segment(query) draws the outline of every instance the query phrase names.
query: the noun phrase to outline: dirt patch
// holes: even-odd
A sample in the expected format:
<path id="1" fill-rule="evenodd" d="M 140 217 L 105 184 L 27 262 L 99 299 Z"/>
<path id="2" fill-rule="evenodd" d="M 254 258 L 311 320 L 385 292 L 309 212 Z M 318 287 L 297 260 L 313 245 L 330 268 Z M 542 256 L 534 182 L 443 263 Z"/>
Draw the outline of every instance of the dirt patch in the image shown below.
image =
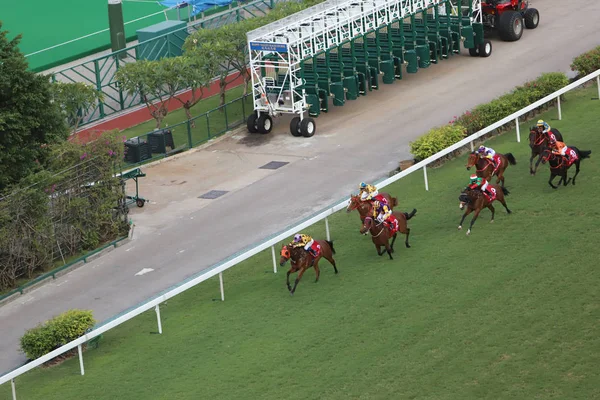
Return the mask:
<path id="1" fill-rule="evenodd" d="M 237 141 L 238 144 L 243 145 L 250 147 L 256 147 L 261 146 L 270 142 L 274 136 L 272 132 L 268 134 L 255 133 L 253 134 L 247 134 L 241 139 Z"/>

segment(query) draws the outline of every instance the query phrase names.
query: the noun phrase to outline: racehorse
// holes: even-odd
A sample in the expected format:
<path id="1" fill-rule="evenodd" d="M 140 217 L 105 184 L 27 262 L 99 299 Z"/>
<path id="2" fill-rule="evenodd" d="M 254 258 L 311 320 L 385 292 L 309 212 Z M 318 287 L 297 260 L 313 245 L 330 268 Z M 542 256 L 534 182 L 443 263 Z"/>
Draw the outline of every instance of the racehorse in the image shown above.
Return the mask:
<path id="1" fill-rule="evenodd" d="M 507 206 L 504 196 L 509 194 L 509 191 L 505 188 L 501 186 L 489 184 L 489 187 L 495 191 L 495 198 L 490 199 L 479 190 L 474 190 L 467 187 L 461 194 L 459 198 L 460 203 L 458 207 L 462 210 L 466 204 L 467 208 L 461 219 L 458 229 L 462 230 L 462 225 L 467 215 L 474 211 L 474 215 L 471 221 L 470 226 L 466 235 L 470 235 L 472 228 L 482 209 L 486 208 L 490 209 L 492 213 L 491 222 L 494 222 L 495 209 L 492 204 L 494 200 L 500 201 L 509 215 L 511 211 Z"/>
<path id="2" fill-rule="evenodd" d="M 360 210 L 366 208 L 365 214 L 368 210 L 369 205 L 370 207 L 370 202 L 366 201 L 362 201 L 359 195 L 353 195 L 351 194 L 350 198 L 349 203 L 346 210 L 348 214 L 349 213 L 357 208 L 359 210 L 359 214 L 364 215 Z M 389 208 L 392 209 L 398 205 L 397 198 L 393 197 L 389 194 L 384 192 L 380 192 L 379 195 L 383 196 L 387 201 Z M 361 217 L 362 222 L 364 218 Z"/>
<path id="3" fill-rule="evenodd" d="M 338 272 L 333 254 L 335 254 L 335 250 L 333 246 L 333 241 L 321 240 L 314 240 L 320 247 L 320 252 L 318 256 L 314 257 L 302 247 L 290 248 L 284 245 L 280 253 L 280 266 L 284 266 L 287 261 L 291 258 L 291 266 L 287 273 L 287 278 L 286 283 L 291 296 L 293 295 L 300 280 L 307 269 L 311 267 L 314 267 L 316 274 L 315 284 L 319 280 L 320 272 L 318 265 L 319 260 L 323 257 L 327 259 L 334 267 L 335 274 L 338 274 Z M 291 273 L 297 272 L 299 271 L 297 278 L 295 279 L 294 288 L 291 287 L 289 279 Z"/>
<path id="4" fill-rule="evenodd" d="M 555 154 L 548 148 L 544 149 L 541 156 L 543 165 L 544 163 L 549 162 L 551 174 L 548 182 L 551 187 L 555 189 L 563 182 L 566 187 L 571 180 L 571 178 L 567 179 L 567 171 L 574 163 L 576 167 L 576 172 L 572 179 L 572 184 L 575 185 L 576 177 L 580 171 L 580 163 L 582 159 L 589 158 L 592 152 L 580 150 L 573 146 L 568 146 L 567 152 L 569 152 L 569 157 L 575 161 L 568 162 L 564 156 Z M 560 176 L 561 178 L 558 183 L 558 186 L 554 186 L 552 182 L 556 176 Z"/>
<path id="5" fill-rule="evenodd" d="M 409 241 L 410 228 L 407 225 L 407 221 L 409 220 L 416 214 L 417 210 L 415 208 L 410 214 L 408 213 L 393 211 L 392 213 L 396 218 L 398 222 L 398 231 L 393 234 L 391 246 L 389 242 L 390 236 L 390 228 L 383 222 L 376 223 L 372 216 L 374 207 L 370 206 L 367 216 L 364 217 L 363 226 L 360 230 L 361 235 L 369 232 L 378 254 L 380 257 L 386 250 L 391 260 L 392 259 L 393 247 L 398 232 L 402 233 L 406 235 L 405 244 L 406 248 L 410 248 Z M 381 251 L 381 247 L 385 247 L 385 251 Z"/>
<path id="6" fill-rule="evenodd" d="M 504 187 L 504 172 L 509 165 L 516 165 L 516 161 L 512 153 L 503 154 L 497 153 L 500 160 L 499 165 L 495 171 L 494 163 L 488 159 L 479 157 L 476 151 L 472 151 L 468 158 L 466 167 L 469 171 L 471 167 L 475 166 L 477 171 L 477 176 L 482 177 L 489 181 L 492 176 L 497 176 L 496 184 L 502 181 L 502 187 Z"/>
<path id="7" fill-rule="evenodd" d="M 543 133 L 536 127 L 531 127 L 529 137 L 529 145 L 531 149 L 530 166 L 530 173 L 533 177 L 536 174 L 540 161 L 542 161 L 542 153 L 545 149 L 549 147 L 548 135 Z M 559 141 L 564 142 L 562 135 L 556 128 L 552 128 L 550 131 L 555 137 Z M 534 157 L 539 157 L 535 165 L 535 169 L 533 169 L 532 165 Z"/>

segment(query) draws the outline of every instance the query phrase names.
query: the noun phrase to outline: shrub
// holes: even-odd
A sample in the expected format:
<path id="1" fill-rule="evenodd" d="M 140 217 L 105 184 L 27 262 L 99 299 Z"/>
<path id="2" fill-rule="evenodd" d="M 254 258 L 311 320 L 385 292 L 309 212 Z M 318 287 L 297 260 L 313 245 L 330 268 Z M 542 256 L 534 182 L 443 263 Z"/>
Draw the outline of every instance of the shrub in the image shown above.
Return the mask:
<path id="1" fill-rule="evenodd" d="M 36 359 L 74 340 L 83 335 L 97 323 L 93 318 L 92 311 L 74 309 L 61 314 L 43 324 L 29 330 L 20 338 L 21 348 L 29 359 Z"/>
<path id="2" fill-rule="evenodd" d="M 573 59 L 571 66 L 571 70 L 577 72 L 581 76 L 585 76 L 600 69 L 600 45 L 594 49 L 582 54 L 577 57 Z"/>
<path id="3" fill-rule="evenodd" d="M 429 132 L 415 141 L 410 143 L 411 152 L 417 160 L 423 160 L 461 140 L 465 137 L 465 128 L 455 122 L 441 127 L 431 129 Z"/>

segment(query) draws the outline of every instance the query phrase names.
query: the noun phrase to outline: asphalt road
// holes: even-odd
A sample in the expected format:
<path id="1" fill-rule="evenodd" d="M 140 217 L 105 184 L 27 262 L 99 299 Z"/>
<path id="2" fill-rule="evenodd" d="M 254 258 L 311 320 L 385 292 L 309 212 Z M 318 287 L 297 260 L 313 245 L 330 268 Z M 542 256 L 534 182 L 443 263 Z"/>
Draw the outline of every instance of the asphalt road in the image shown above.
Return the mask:
<path id="1" fill-rule="evenodd" d="M 189 157 L 216 154 L 237 158 L 240 167 L 230 193 L 218 200 L 192 203 L 201 193 L 169 188 L 171 195 L 178 190 L 190 198 L 180 200 L 181 207 L 163 207 L 160 224 L 153 225 L 144 215 L 149 208 L 139 209 L 133 217 L 141 232 L 134 241 L 85 266 L 0 307 L 0 371 L 7 372 L 26 360 L 18 350 L 18 340 L 25 330 L 65 310 L 72 308 L 92 309 L 96 318 L 102 321 L 191 276 L 247 246 L 303 218 L 354 191 L 360 181 L 380 178 L 396 167 L 400 160 L 409 159 L 408 143 L 434 126 L 446 123 L 453 117 L 476 105 L 490 100 L 543 72 L 567 72 L 573 57 L 600 44 L 600 2 L 589 0 L 570 0 L 567 7 L 564 0 L 536 0 L 535 5 L 542 14 L 539 29 L 526 31 L 519 42 L 507 43 L 493 39 L 494 50 L 491 58 L 470 58 L 466 52 L 412 75 L 393 85 L 382 85 L 382 89 L 345 106 L 333 108 L 331 112 L 316 119 L 318 132 L 312 139 L 294 138 L 288 132 L 288 119 L 282 118 L 270 135 L 240 135 L 229 138 L 199 152 L 153 168 L 152 174 L 160 175 L 161 169 L 181 166 L 184 179 L 201 180 L 206 176 L 216 176 L 209 165 L 193 170 L 184 170 Z M 291 163 L 279 170 L 257 175 L 254 163 L 267 162 L 284 158 Z M 153 272 L 140 276 L 134 275 L 144 268 L 152 268 Z"/>

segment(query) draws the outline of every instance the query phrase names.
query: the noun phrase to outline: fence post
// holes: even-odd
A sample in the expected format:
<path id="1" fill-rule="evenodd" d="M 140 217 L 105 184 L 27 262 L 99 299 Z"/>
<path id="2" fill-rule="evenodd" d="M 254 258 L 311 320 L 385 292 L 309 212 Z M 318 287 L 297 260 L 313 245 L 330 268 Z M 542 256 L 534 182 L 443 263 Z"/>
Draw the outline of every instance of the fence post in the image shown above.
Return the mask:
<path id="1" fill-rule="evenodd" d="M 427 170 L 425 165 L 423 168 L 424 177 L 425 185 L 426 192 L 427 191 L 429 190 L 428 181 Z"/>
<path id="2" fill-rule="evenodd" d="M 273 265 L 273 272 L 276 273 L 277 273 L 277 263 L 275 250 L 274 246 L 275 245 L 271 246 L 272 253 Z"/>
<path id="3" fill-rule="evenodd" d="M 162 326 L 160 313 L 160 309 L 158 303 L 155 307 L 155 311 L 157 316 L 158 329 L 158 333 L 161 334 L 162 334 Z"/>
<path id="4" fill-rule="evenodd" d="M 224 292 L 223 279 L 222 272 L 220 272 L 219 275 L 220 286 L 221 296 L 221 300 L 224 301 Z"/>
<path id="5" fill-rule="evenodd" d="M 470 147 L 472 153 L 474 150 L 474 146 L 473 141 L 470 142 Z"/>
<path id="6" fill-rule="evenodd" d="M 558 120 L 562 120 L 562 114 L 561 105 L 560 94 L 557 98 L 558 114 Z"/>
<path id="7" fill-rule="evenodd" d="M 13 400 L 16 400 L 16 389 L 14 379 L 11 379 L 11 383 L 12 393 Z"/>
<path id="8" fill-rule="evenodd" d="M 598 98 L 600 101 L 600 76 L 597 76 L 596 80 L 597 82 L 598 94 Z"/>
<path id="9" fill-rule="evenodd" d="M 325 218 L 326 234 L 327 240 L 329 241 L 331 240 L 330 233 L 329 225 L 328 221 L 328 217 Z"/>
<path id="10" fill-rule="evenodd" d="M 81 344 L 79 344 L 78 347 L 78 351 L 80 367 L 81 375 L 83 375 L 85 374 L 83 361 L 82 350 Z"/>
<path id="11" fill-rule="evenodd" d="M 517 138 L 517 142 L 520 143 L 520 133 L 519 118 L 517 117 L 515 118 L 516 134 Z"/>
<path id="12" fill-rule="evenodd" d="M 188 118 L 187 123 L 188 146 L 190 150 L 193 146 L 192 137 L 191 126 L 191 122 Z"/>

